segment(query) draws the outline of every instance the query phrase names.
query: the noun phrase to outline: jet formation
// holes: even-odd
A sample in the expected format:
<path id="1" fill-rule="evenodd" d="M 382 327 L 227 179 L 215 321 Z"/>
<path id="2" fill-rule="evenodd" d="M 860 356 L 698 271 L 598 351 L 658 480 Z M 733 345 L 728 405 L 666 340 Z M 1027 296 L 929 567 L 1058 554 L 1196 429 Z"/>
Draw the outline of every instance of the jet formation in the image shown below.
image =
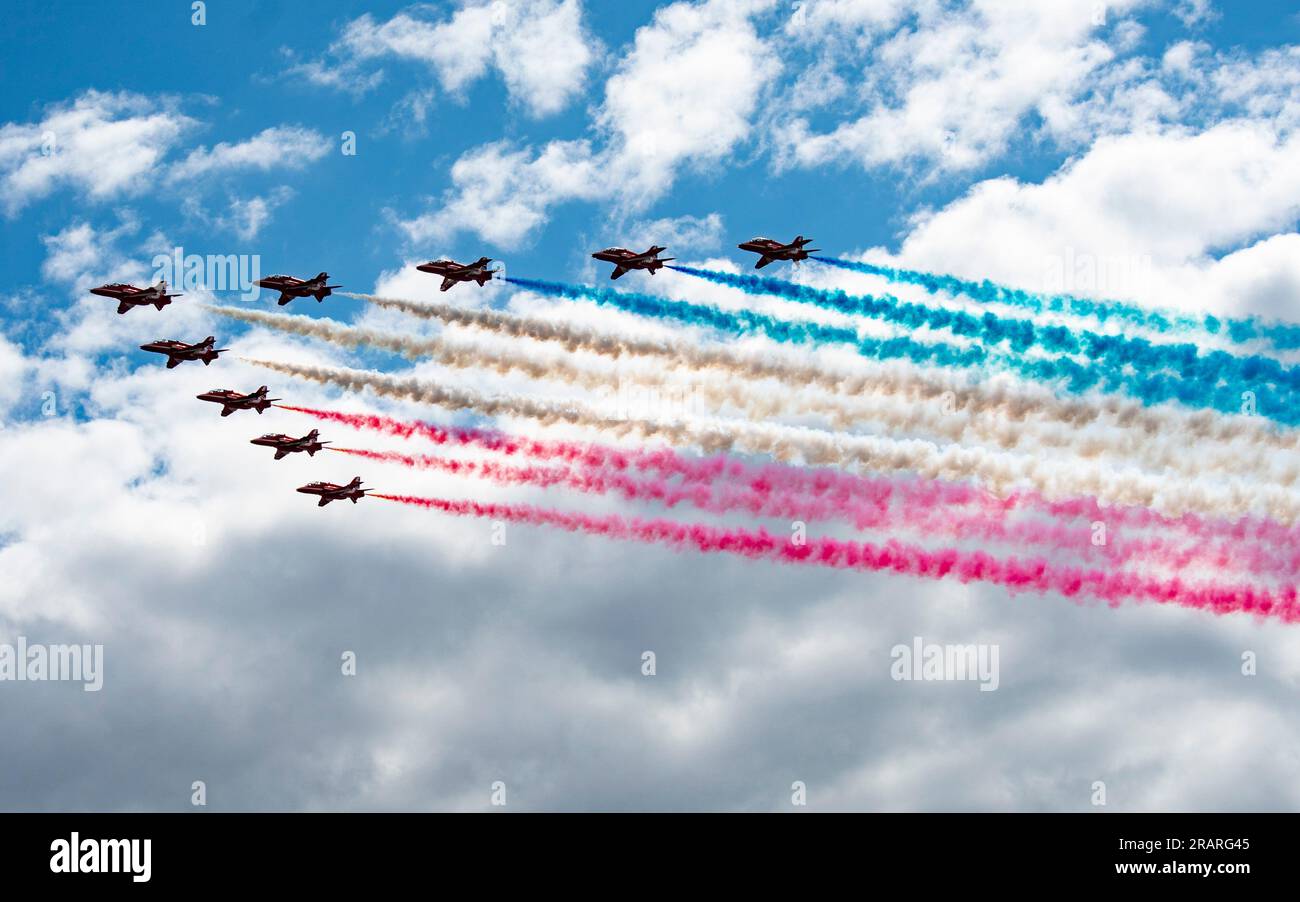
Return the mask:
<path id="1" fill-rule="evenodd" d="M 153 306 L 160 311 L 182 294 L 169 292 L 166 280 L 160 280 L 156 285 L 140 288 L 128 283 L 111 283 L 90 289 L 90 293 L 118 301 L 117 314 L 124 314 L 138 306 Z M 462 282 L 476 282 L 481 288 L 502 270 L 489 268 L 492 258 L 482 257 L 471 263 L 461 263 L 448 259 L 434 260 L 415 266 L 418 271 L 443 277 L 439 290 L 444 292 Z M 283 306 L 298 298 L 314 297 L 320 303 L 341 285 L 329 285 L 329 273 L 322 271 L 312 278 L 302 279 L 287 275 L 273 275 L 256 281 L 256 286 L 280 293 L 276 304 Z M 610 247 L 592 254 L 593 258 L 615 265 L 609 277 L 615 280 L 636 269 L 653 274 L 675 258 L 658 256 L 668 248 L 652 244 L 646 251 L 640 253 L 621 247 Z M 183 362 L 202 361 L 206 367 L 229 349 L 215 347 L 216 337 L 212 336 L 193 344 L 173 339 L 159 340 L 140 346 L 142 350 L 167 356 L 166 368 L 173 369 Z M 813 240 L 800 235 L 788 243 L 758 236 L 738 245 L 739 249 L 760 255 L 755 268 L 763 268 L 776 261 L 801 262 L 819 249 L 806 247 Z M 254 410 L 260 415 L 281 399 L 268 397 L 269 388 L 264 385 L 247 394 L 229 389 L 216 389 L 197 395 L 196 399 L 221 405 L 222 418 L 240 410 Z M 301 451 L 312 457 L 331 442 L 320 440 L 319 430 L 313 429 L 304 436 L 296 437 L 281 433 L 269 433 L 249 441 L 254 445 L 273 448 L 275 461 Z M 360 476 L 345 484 L 318 481 L 296 488 L 296 492 L 317 496 L 319 508 L 333 501 L 350 500 L 355 504 L 371 490 L 363 487 Z"/>

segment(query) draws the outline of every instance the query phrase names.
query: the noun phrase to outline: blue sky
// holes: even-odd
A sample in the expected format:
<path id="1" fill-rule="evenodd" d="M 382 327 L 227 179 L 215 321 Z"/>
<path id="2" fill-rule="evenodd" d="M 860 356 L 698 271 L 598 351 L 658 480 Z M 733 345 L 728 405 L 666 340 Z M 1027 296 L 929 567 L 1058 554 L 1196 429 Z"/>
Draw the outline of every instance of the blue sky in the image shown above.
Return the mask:
<path id="1" fill-rule="evenodd" d="M 495 390 L 532 391 L 527 380 L 461 373 L 372 352 L 345 352 L 206 314 L 198 290 L 162 313 L 143 308 L 120 317 L 86 290 L 107 280 L 148 280 L 154 254 L 257 255 L 262 274 L 328 272 L 350 290 L 497 307 L 661 336 L 665 329 L 603 310 L 466 284 L 444 295 L 411 264 L 434 257 L 497 258 L 516 276 L 609 284 L 589 253 L 611 244 L 665 243 L 682 261 L 738 269 L 752 264 L 734 245 L 755 235 L 812 235 L 827 253 L 1037 288 L 1062 255 L 1138 260 L 1141 279 L 1067 288 L 1164 307 L 1300 319 L 1300 18 L 1293 3 L 1136 0 L 1026 4 L 924 0 L 429 3 L 223 2 L 193 26 L 190 3 L 16 3 L 5 13 L 14 39 L 0 62 L 0 426 L 0 463 L 12 485 L 0 522 L 0 639 L 104 642 L 108 669 L 102 693 L 28 686 L 1 709 L 32 737 L 0 780 L 0 808 L 188 808 L 191 781 L 208 780 L 216 808 L 485 809 L 491 782 L 506 779 L 520 808 L 787 809 L 791 780 L 805 780 L 820 808 L 1089 810 L 1092 782 L 1107 780 L 1116 809 L 1300 807 L 1297 727 L 1289 713 L 1300 672 L 1294 632 L 1184 611 L 1087 607 L 967 586 L 801 572 L 520 529 L 506 553 L 488 544 L 486 526 L 371 503 L 319 511 L 289 490 L 303 480 L 354 475 L 335 455 L 270 464 L 244 433 L 310 428 L 283 410 L 222 420 L 191 399 L 198 390 L 272 383 L 276 397 L 446 419 L 438 411 L 294 383 L 233 359 L 254 355 L 378 367 Z M 888 679 L 888 648 L 916 637 L 1001 644 L 1004 672 L 998 692 L 897 685 Z M 218 365 L 166 371 L 135 347 L 150 339 L 212 334 L 236 350 Z M 408 334 L 436 328 L 338 296 L 288 310 Z M 735 297 L 679 274 L 631 275 L 617 285 L 727 306 Z M 812 284 L 924 298 L 906 287 L 806 265 L 794 277 Z M 1244 649 L 1268 663 L 1244 690 L 1236 665 Z M 362 677 L 340 681 L 336 662 L 341 649 L 358 651 Z M 412 475 L 374 468 L 366 481 L 405 488 Z M 641 680 L 640 654 L 658 652 L 662 676 Z M 343 133 L 356 133 L 356 155 L 341 153 Z"/>
<path id="2" fill-rule="evenodd" d="M 20 4 L 10 15 L 23 39 L 4 60 L 0 112 L 7 122 L 32 122 L 47 105 L 63 103 L 89 89 L 171 97 L 197 121 L 186 143 L 239 142 L 267 128 L 291 122 L 315 130 L 336 144 L 344 130 L 357 132 L 359 152 L 353 159 L 331 152 L 302 173 L 239 174 L 211 179 L 198 189 L 204 205 L 219 206 L 230 194 L 254 195 L 287 183 L 295 192 L 254 239 L 243 242 L 182 216 L 175 191 L 160 185 L 128 196 L 91 203 L 64 188 L 6 220 L 2 261 L 10 287 L 39 285 L 44 236 L 75 220 L 113 225 L 115 208 L 128 204 L 148 228 L 160 228 L 193 253 L 259 253 L 270 269 L 304 273 L 327 267 L 354 286 L 368 286 L 403 254 L 505 257 L 518 272 L 551 278 L 572 275 L 589 251 L 606 244 L 613 200 L 561 204 L 525 241 L 504 246 L 463 233 L 448 241 L 406 242 L 384 213 L 411 217 L 449 187 L 448 169 L 458 157 L 485 143 L 503 140 L 522 145 L 593 135 L 588 111 L 601 101 L 602 76 L 610 71 L 637 28 L 651 21 L 654 3 L 628 3 L 587 12 L 583 24 L 603 47 L 582 93 L 553 115 L 532 119 L 509 101 L 500 77 L 489 72 L 452 96 L 438 95 L 424 136 L 403 135 L 402 127 L 386 126 L 403 97 L 432 83 L 428 67 L 419 62 L 385 60 L 385 82 L 363 96 L 317 87 L 286 73 L 292 62 L 318 59 L 348 21 L 368 12 L 379 23 L 404 9 L 404 3 L 281 3 L 214 5 L 203 27 L 192 26 L 187 4 L 167 4 L 150 13 L 146 23 L 114 6 L 56 2 L 43 6 Z M 1020 141 L 996 158 L 951 177 L 929 178 L 922 173 L 863 169 L 847 163 L 773 173 L 760 136 L 736 145 L 726 160 L 683 175 L 636 219 L 722 214 L 726 246 L 755 234 L 813 233 L 833 253 L 893 244 L 908 216 L 921 207 L 943 205 L 981 178 L 1007 174 L 1035 181 L 1057 168 L 1073 150 L 1044 141 Z M 1294 8 L 1284 2 L 1260 2 L 1188 27 L 1156 3 L 1133 16 L 1146 29 L 1132 55 L 1149 54 L 1187 37 L 1250 53 L 1300 36 Z M 812 57 L 806 48 L 795 47 L 786 71 L 760 88 L 770 104 L 797 79 L 798 64 Z M 130 47 L 130 65 L 107 66 L 103 58 L 110 47 Z M 791 14 L 780 4 L 761 17 L 778 25 Z M 435 4 L 426 9 L 430 20 L 446 19 L 449 8 Z"/>

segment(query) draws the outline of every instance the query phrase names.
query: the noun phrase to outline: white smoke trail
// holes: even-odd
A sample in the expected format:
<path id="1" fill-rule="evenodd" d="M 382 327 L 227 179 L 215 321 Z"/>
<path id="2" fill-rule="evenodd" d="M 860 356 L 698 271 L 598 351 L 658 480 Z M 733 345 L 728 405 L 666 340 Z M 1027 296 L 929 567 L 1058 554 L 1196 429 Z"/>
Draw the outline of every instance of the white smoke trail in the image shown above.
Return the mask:
<path id="1" fill-rule="evenodd" d="M 1287 486 L 1300 481 L 1300 459 L 1278 472 L 1270 472 L 1273 451 L 1300 449 L 1300 430 L 1283 429 L 1259 417 L 1227 416 L 1211 411 L 1188 412 L 1172 407 L 1151 408 L 1109 394 L 1088 400 L 1064 400 L 1040 386 L 970 383 L 963 376 L 928 372 L 911 367 L 865 364 L 854 372 L 828 365 L 799 362 L 787 355 L 742 351 L 724 346 L 707 347 L 682 339 L 651 339 L 600 332 L 586 327 L 497 311 L 459 308 L 447 304 L 350 294 L 380 307 L 511 336 L 557 343 L 569 351 L 583 350 L 616 359 L 626 355 L 666 359 L 703 375 L 712 371 L 749 380 L 775 379 L 797 389 L 812 387 L 830 394 L 766 392 L 716 378 L 705 392 L 713 403 L 723 399 L 757 419 L 780 414 L 820 413 L 839 430 L 871 422 L 954 442 L 982 441 L 1007 450 L 1034 452 L 1059 448 L 1088 459 L 1110 455 L 1136 461 L 1155 470 L 1172 469 L 1192 477 L 1211 471 L 1233 474 L 1254 473 Z"/>
<path id="2" fill-rule="evenodd" d="M 874 471 L 915 473 L 928 478 L 951 480 L 975 479 L 995 494 L 1004 495 L 1018 487 L 1031 486 L 1051 500 L 1090 495 L 1107 504 L 1141 505 L 1173 517 L 1189 512 L 1238 518 L 1252 512 L 1289 525 L 1300 518 L 1300 497 L 1275 486 L 1260 486 L 1236 480 L 1217 480 L 1213 485 L 1132 471 L 1119 471 L 1096 462 L 1060 461 L 911 439 L 901 440 L 823 431 L 800 427 L 708 418 L 662 421 L 614 417 L 579 402 L 558 403 L 511 395 L 489 396 L 420 379 L 352 369 L 252 360 L 257 366 L 358 392 L 368 388 L 377 394 L 456 409 L 469 409 L 487 416 L 503 415 L 533 419 L 547 425 L 562 422 L 616 434 L 663 438 L 673 444 L 698 446 L 706 452 L 741 451 L 817 465 L 855 466 Z"/>

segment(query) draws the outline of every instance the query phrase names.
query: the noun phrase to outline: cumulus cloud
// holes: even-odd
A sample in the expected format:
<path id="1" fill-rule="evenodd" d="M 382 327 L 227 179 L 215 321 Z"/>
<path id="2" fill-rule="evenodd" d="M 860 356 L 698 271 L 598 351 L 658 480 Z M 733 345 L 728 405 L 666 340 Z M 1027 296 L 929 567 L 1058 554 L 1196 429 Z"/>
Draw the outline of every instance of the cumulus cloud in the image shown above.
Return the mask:
<path id="1" fill-rule="evenodd" d="M 331 51 L 334 63 L 315 61 L 296 68 L 315 83 L 362 93 L 376 86 L 383 77 L 382 70 L 366 72 L 363 63 L 394 59 L 418 62 L 432 69 L 441 87 L 451 95 L 459 94 L 494 69 L 502 78 L 510 97 L 535 118 L 553 114 L 564 108 L 583 88 L 587 71 L 596 58 L 596 45 L 584 27 L 579 0 L 526 0 L 508 3 L 503 0 L 467 0 L 445 21 L 430 20 L 428 8 L 414 7 L 381 22 L 368 13 L 348 23 Z"/>
<path id="2" fill-rule="evenodd" d="M 24 775 L 5 784 L 5 806 L 20 809 L 187 809 L 192 780 L 204 780 L 214 810 L 489 810 L 493 782 L 505 783 L 511 810 L 789 810 L 793 781 L 805 783 L 810 810 L 1089 810 L 1093 780 L 1105 780 L 1111 810 L 1293 808 L 1297 782 L 1296 728 L 1284 715 L 1300 671 L 1287 631 L 1191 611 L 1075 605 L 1055 597 L 1009 600 L 997 590 L 748 562 L 511 527 L 505 545 L 493 544 L 490 523 L 440 517 L 374 500 L 320 509 L 291 489 L 312 479 L 361 477 L 380 488 L 486 499 L 507 498 L 497 487 L 329 455 L 276 461 L 246 440 L 264 429 L 301 434 L 312 421 L 280 410 L 223 419 L 192 395 L 215 386 L 252 387 L 266 375 L 239 362 L 238 355 L 321 361 L 321 349 L 254 330 L 237 339 L 223 369 L 149 367 L 100 374 L 83 407 L 86 417 L 38 417 L 0 429 L 0 467 L 11 473 L 78 473 L 76 492 L 54 478 L 17 480 L 0 511 L 0 564 L 11 577 L 0 586 L 0 639 L 104 644 L 104 689 L 53 696 L 35 683 L 11 694 L 11 709 L 34 729 L 12 764 Z M 892 646 L 925 641 L 997 643 L 1001 654 L 1000 689 L 983 694 L 971 683 L 903 683 L 890 678 Z M 307 405 L 384 406 L 294 383 L 273 385 L 274 393 Z M 1244 647 L 1270 662 L 1243 698 L 1236 660 Z M 402 446 L 327 428 L 327 439 Z M 653 678 L 640 671 L 647 649 L 657 656 Z M 341 671 L 345 653 L 356 656 L 356 677 Z M 431 415 L 399 405 L 397 415 Z"/>
<path id="3" fill-rule="evenodd" d="M 540 153 L 514 148 L 503 142 L 492 143 L 465 154 L 453 164 L 450 175 L 455 188 L 448 192 L 437 210 L 399 222 L 408 239 L 415 245 L 444 241 L 462 230 L 470 231 L 497 246 L 513 247 L 523 242 L 547 221 L 548 207 L 561 200 L 599 197 L 602 186 L 599 162 L 593 157 L 590 143 L 583 141 L 551 141 Z"/>
<path id="4" fill-rule="evenodd" d="M 695 252 L 709 251 L 718 247 L 721 241 L 723 228 L 723 216 L 715 212 L 704 216 L 685 215 L 677 217 L 635 222 L 623 228 L 620 240 L 627 242 L 629 246 L 654 243 L 672 248 L 678 244 Z"/>
<path id="5" fill-rule="evenodd" d="M 233 234 L 242 241 L 252 241 L 272 219 L 275 211 L 294 197 L 294 190 L 286 186 L 279 186 L 266 193 L 246 197 L 230 196 L 226 212 L 213 214 L 208 212 L 197 195 L 189 197 L 184 207 L 187 213 L 204 224 Z"/>
<path id="6" fill-rule="evenodd" d="M 443 517 L 373 500 L 319 509 L 294 486 L 360 475 L 378 489 L 592 508 L 597 502 L 564 493 L 509 493 L 491 485 L 326 454 L 275 461 L 247 440 L 264 431 L 306 432 L 313 421 L 280 409 L 223 418 L 193 395 L 212 388 L 252 389 L 263 382 L 291 402 L 451 421 L 464 417 L 273 379 L 239 356 L 366 365 L 365 357 L 211 320 L 190 295 L 166 310 L 115 315 L 108 300 L 83 295 L 88 283 L 149 278 L 148 261 L 173 243 L 123 210 L 114 224 L 79 219 L 45 236 L 41 293 L 24 301 L 51 315 L 58 332 L 39 344 L 0 335 L 0 469 L 9 474 L 0 526 L 0 641 L 104 643 L 104 691 L 32 683 L 7 687 L 6 712 L 29 728 L 0 777 L 1 804 L 15 810 L 188 809 L 192 780 L 205 780 L 213 809 L 488 810 L 492 783 L 505 782 L 511 810 L 789 810 L 793 781 L 806 784 L 810 810 L 1090 810 L 1093 781 L 1106 782 L 1109 810 L 1289 810 L 1300 806 L 1300 729 L 1288 715 L 1300 684 L 1300 654 L 1288 628 L 1155 606 L 1110 608 L 960 585 L 685 554 L 512 525 L 499 546 L 488 523 Z M 1038 288 L 1051 261 L 1067 254 L 1150 259 L 1154 302 L 1287 313 L 1300 291 L 1294 49 L 1248 57 L 1182 41 L 1152 60 L 1116 58 L 1088 75 L 1097 103 L 1058 91 L 1032 106 L 1074 155 L 1049 177 L 984 179 L 947 204 L 908 217 L 897 253 L 871 248 L 867 256 Z M 918 4 L 877 0 L 805 0 L 798 7 L 679 3 L 660 11 L 616 61 L 590 135 L 546 143 L 496 139 L 461 156 L 437 208 L 405 223 L 410 239 L 440 256 L 462 227 L 504 246 L 528 241 L 560 202 L 611 200 L 623 238 L 717 247 L 723 215 L 646 209 L 685 171 L 729 161 L 759 133 L 765 78 L 778 69 L 781 39 L 816 50 L 815 30 L 928 53 L 936 47 L 895 34 Z M 1000 690 L 890 679 L 891 647 L 919 636 L 932 643 L 997 643 L 1001 654 Z M 667 327 L 581 302 L 553 304 L 498 283 L 455 299 L 659 335 Z M 499 65 L 473 48 L 447 49 L 448 84 L 431 53 L 371 19 L 376 63 L 403 56 L 429 65 L 443 90 L 461 90 Z M 786 316 L 835 317 L 662 272 L 644 290 Z M 146 339 L 211 334 L 235 350 L 212 367 L 142 364 L 131 349 Z M 196 182 L 221 172 L 263 171 L 270 147 L 255 139 L 203 148 L 182 161 Z M 137 158 L 128 141 L 105 155 L 105 199 L 129 195 L 176 157 Z M 211 224 L 256 235 L 280 194 L 231 195 Z M 1013 114 L 1000 69 L 980 49 L 973 97 L 979 116 Z M 23 204 L 63 187 L 92 193 L 88 158 L 53 174 L 16 177 Z M 441 299 L 434 280 L 406 266 L 378 277 L 378 292 Z M 962 134 L 962 148 L 996 155 L 999 131 L 983 123 Z M 484 390 L 517 382 L 417 365 L 420 378 L 471 380 Z M 429 449 L 322 427 L 338 443 Z M 28 160 L 0 140 L 4 191 Z M 1081 42 L 1115 54 L 1128 35 L 1086 31 Z M 857 86 L 837 58 L 820 71 L 848 97 Z M 425 327 L 367 309 L 362 321 L 392 329 Z M 145 105 L 89 124 L 147 120 L 160 109 Z M 1257 653 L 1261 667 L 1243 694 L 1242 650 Z M 686 112 L 646 96 L 659 82 Z M 757 10 L 780 30 L 774 41 L 746 13 Z M 921 58 L 916 83 L 944 77 Z M 960 54 L 972 38 L 959 27 L 948 33 Z M 656 653 L 656 676 L 641 675 L 644 651 Z M 357 676 L 340 672 L 347 652 L 357 655 Z M 933 88 L 940 106 L 964 95 Z M 891 97 L 897 113 L 921 95 Z"/>
<path id="7" fill-rule="evenodd" d="M 200 122 L 181 112 L 175 100 L 128 93 L 107 93 L 90 90 L 67 102 L 51 105 L 39 122 L 0 124 L 0 200 L 9 216 L 60 188 L 71 187 L 95 202 L 142 194 L 157 187 L 160 180 L 172 184 L 202 179 L 218 173 L 302 168 L 322 158 L 331 148 L 331 142 L 315 130 L 297 126 L 273 126 L 246 140 L 195 148 L 177 162 L 172 157 Z"/>
<path id="8" fill-rule="evenodd" d="M 39 121 L 28 123 L 6 123 L 0 127 L 0 201 L 10 215 L 61 187 L 73 187 L 94 200 L 106 200 L 143 191 L 164 158 L 197 123 L 177 109 L 174 103 L 127 92 L 111 93 L 89 90 L 70 101 L 51 105 Z"/>
<path id="9" fill-rule="evenodd" d="M 780 166 L 808 166 L 852 162 L 868 167 L 924 164 L 941 171 L 967 171 L 1002 153 L 1031 112 L 1081 93 L 1090 75 L 1115 58 L 1117 50 L 1107 41 L 1107 16 L 1115 23 L 1110 40 L 1122 50 L 1133 43 L 1135 25 L 1121 17 L 1143 0 L 1100 5 L 1089 0 L 1041 4 L 974 2 L 955 8 L 946 4 L 923 4 L 915 8 L 887 2 L 850 3 L 843 0 L 809 1 L 803 13 L 786 24 L 787 33 L 855 74 L 856 102 L 865 112 L 826 131 L 818 131 L 804 115 L 776 116 L 771 126 Z M 831 26 L 854 28 L 855 41 L 824 38 Z"/>
<path id="10" fill-rule="evenodd" d="M 330 140 L 316 130 L 297 126 L 277 126 L 268 128 L 246 140 L 232 143 L 222 142 L 210 147 L 196 148 L 169 170 L 169 181 L 177 182 L 207 177 L 219 173 L 243 170 L 266 171 L 279 168 L 301 169 L 325 156 L 333 148 Z"/>
<path id="11" fill-rule="evenodd" d="M 1300 271 L 1291 252 L 1296 235 L 1275 235 L 1292 229 L 1300 213 L 1300 172 L 1293 164 L 1300 152 L 1300 136 L 1269 121 L 1233 119 L 1198 132 L 1139 133 L 1102 137 L 1088 152 L 1038 184 L 1007 177 L 983 181 L 944 208 L 918 216 L 895 258 L 915 267 L 1003 281 L 1035 290 L 1067 289 L 1082 294 L 1129 297 L 1164 307 L 1295 317 L 1285 287 L 1296 284 Z M 1112 278 L 1057 282 L 1064 267 L 1078 271 L 1085 263 Z M 879 249 L 868 257 L 887 258 Z"/>
<path id="12" fill-rule="evenodd" d="M 594 115 L 597 139 L 556 140 L 537 148 L 496 142 L 467 152 L 451 168 L 452 185 L 434 211 L 401 222 L 409 239 L 415 243 L 444 240 L 459 230 L 471 231 L 496 244 L 510 248 L 522 243 L 546 222 L 553 206 L 576 200 L 604 199 L 629 212 L 642 209 L 668 192 L 683 167 L 702 169 L 722 163 L 751 133 L 758 99 L 780 67 L 775 51 L 758 35 L 752 17 L 771 3 L 679 2 L 658 10 L 651 24 L 641 27 L 606 84 L 603 102 Z"/>

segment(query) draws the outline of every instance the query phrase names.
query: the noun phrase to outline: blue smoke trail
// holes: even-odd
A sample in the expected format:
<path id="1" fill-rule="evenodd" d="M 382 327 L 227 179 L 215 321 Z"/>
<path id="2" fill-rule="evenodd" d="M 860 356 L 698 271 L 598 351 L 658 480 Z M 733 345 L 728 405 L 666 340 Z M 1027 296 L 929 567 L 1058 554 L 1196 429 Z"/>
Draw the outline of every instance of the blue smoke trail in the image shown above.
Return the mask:
<path id="1" fill-rule="evenodd" d="M 978 316 L 962 311 L 908 303 L 891 296 L 854 296 L 838 290 L 825 290 L 767 277 L 734 274 L 674 265 L 668 268 L 753 294 L 773 295 L 841 312 L 891 322 L 912 330 L 923 327 L 950 329 L 955 334 L 974 339 L 994 348 L 1005 341 L 1014 352 L 1022 353 L 1034 346 L 1053 353 L 1084 355 L 1095 367 L 1128 368 L 1153 373 L 1165 371 L 1211 386 L 1227 383 L 1252 388 L 1265 384 L 1288 390 L 1300 389 L 1300 368 L 1289 367 L 1263 355 L 1235 355 L 1216 350 L 1202 354 L 1195 344 L 1154 344 L 1146 339 L 1104 334 L 1060 326 L 1042 326 L 1026 320 L 1000 317 L 988 312 Z"/>
<path id="2" fill-rule="evenodd" d="M 988 280 L 976 282 L 952 276 L 813 255 L 811 259 L 836 267 L 882 277 L 894 282 L 919 285 L 932 294 L 942 291 L 954 295 L 963 295 L 979 302 L 1003 303 L 1040 313 L 1046 311 L 1093 318 L 1103 323 L 1112 319 L 1129 323 L 1164 334 L 1176 330 L 1202 330 L 1211 334 L 1223 333 L 1237 343 L 1258 339 L 1268 341 L 1276 350 L 1292 350 L 1300 348 L 1300 326 L 1281 322 L 1268 322 L 1256 317 L 1222 318 L 1209 315 L 1195 316 L 1168 311 L 1150 310 L 1128 302 L 1113 300 L 1098 301 L 1064 294 L 1044 295 L 996 284 Z"/>
<path id="3" fill-rule="evenodd" d="M 849 345 L 864 357 L 881 360 L 902 359 L 923 366 L 970 369 L 1000 367 L 1035 381 L 1058 385 L 1073 394 L 1084 394 L 1091 390 L 1126 394 L 1149 406 L 1169 401 L 1231 414 L 1242 413 L 1242 392 L 1231 385 L 1186 378 L 1182 371 L 1145 373 L 1108 362 L 1081 364 L 1065 357 L 1033 359 L 997 353 L 980 346 L 962 347 L 941 343 L 922 343 L 905 336 L 882 339 L 861 337 L 854 328 L 788 321 L 753 311 L 733 311 L 638 293 L 512 277 L 505 280 L 521 288 L 559 298 L 590 301 L 642 316 L 666 320 L 740 336 L 758 333 L 783 343 Z M 1290 393 L 1255 389 L 1258 414 L 1283 424 L 1300 426 L 1300 405 L 1296 405 Z"/>

